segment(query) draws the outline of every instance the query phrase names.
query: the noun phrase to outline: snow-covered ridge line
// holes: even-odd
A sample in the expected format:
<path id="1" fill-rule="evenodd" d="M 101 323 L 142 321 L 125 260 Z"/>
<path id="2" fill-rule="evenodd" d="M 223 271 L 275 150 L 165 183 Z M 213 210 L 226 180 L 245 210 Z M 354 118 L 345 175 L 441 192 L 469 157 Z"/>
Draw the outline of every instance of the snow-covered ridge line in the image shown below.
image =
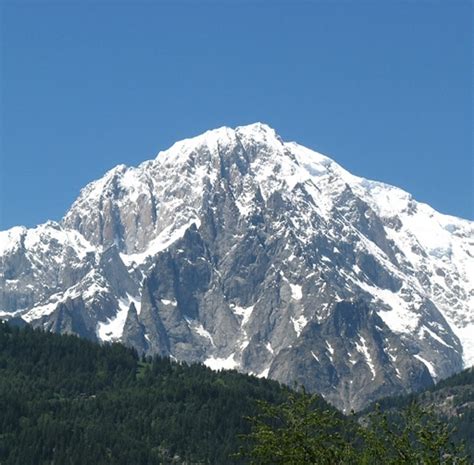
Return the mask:
<path id="1" fill-rule="evenodd" d="M 58 222 L 48 221 L 33 228 L 27 228 L 23 226 L 18 226 L 4 231 L 0 231 L 0 255 L 13 251 L 15 249 L 23 247 L 28 250 L 36 248 L 46 248 L 49 242 L 53 241 L 64 246 L 72 248 L 82 260 L 86 254 L 97 250 L 85 237 L 76 230 L 62 227 Z"/>

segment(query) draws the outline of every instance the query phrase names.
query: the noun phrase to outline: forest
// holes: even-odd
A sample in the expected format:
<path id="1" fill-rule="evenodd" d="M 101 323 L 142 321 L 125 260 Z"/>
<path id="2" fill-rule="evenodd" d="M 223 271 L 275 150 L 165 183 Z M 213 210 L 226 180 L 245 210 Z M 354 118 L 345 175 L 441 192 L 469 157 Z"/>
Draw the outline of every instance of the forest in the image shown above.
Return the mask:
<path id="1" fill-rule="evenodd" d="M 257 464 L 350 463 L 376 463 L 381 454 L 387 454 L 387 463 L 410 463 L 396 460 L 406 452 L 422 458 L 428 449 L 439 459 L 428 463 L 469 463 L 457 443 L 453 445 L 451 429 L 445 422 L 433 422 L 421 412 L 415 419 L 423 427 L 418 431 L 399 419 L 405 416 L 385 415 L 396 407 L 405 408 L 400 400 L 379 407 L 361 417 L 355 416 L 345 417 L 316 395 L 310 395 L 300 389 L 292 390 L 273 381 L 228 371 L 214 372 L 199 363 L 190 365 L 159 357 L 145 358 L 132 349 L 116 343 L 101 345 L 73 336 L 48 333 L 28 327 L 20 328 L 0 322 L 0 465 L 159 464 L 226 464 L 253 463 Z M 398 448 L 387 448 L 384 442 L 395 431 L 408 432 L 408 442 Z M 446 433 L 446 441 L 421 443 L 418 435 Z M 472 385 L 472 376 L 468 373 L 459 375 L 467 385 Z M 457 385 L 449 386 L 448 379 L 443 388 L 455 389 Z"/>

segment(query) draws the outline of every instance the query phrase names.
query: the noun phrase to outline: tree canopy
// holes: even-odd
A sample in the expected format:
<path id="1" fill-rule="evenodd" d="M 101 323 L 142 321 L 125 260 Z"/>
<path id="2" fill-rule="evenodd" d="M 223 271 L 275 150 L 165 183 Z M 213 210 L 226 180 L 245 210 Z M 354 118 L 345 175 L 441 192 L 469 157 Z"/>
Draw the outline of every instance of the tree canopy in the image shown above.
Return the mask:
<path id="1" fill-rule="evenodd" d="M 208 464 L 225 465 L 251 463 L 261 465 L 360 464 L 365 465 L 394 464 L 468 464 L 460 447 L 451 444 L 451 428 L 417 405 L 390 413 L 377 410 L 371 415 L 360 418 L 344 416 L 318 396 L 292 390 L 275 382 L 229 371 L 214 372 L 202 365 L 178 363 L 166 358 L 143 358 L 133 350 L 118 344 L 101 345 L 72 336 L 47 333 L 27 327 L 20 329 L 0 322 L 0 465 L 105 465 Z"/>
<path id="2" fill-rule="evenodd" d="M 330 409 L 321 409 L 319 396 L 307 394 L 304 390 L 300 393 L 291 393 L 285 402 L 277 405 L 260 400 L 258 414 L 248 419 L 252 426 L 251 432 L 243 437 L 248 445 L 241 449 L 240 455 L 248 457 L 253 465 L 380 465 L 465 465 L 469 463 L 463 446 L 452 442 L 453 428 L 437 418 L 433 412 L 423 409 L 420 405 L 413 403 L 403 410 L 390 415 L 377 408 L 359 424 L 353 419 L 347 418 Z"/>

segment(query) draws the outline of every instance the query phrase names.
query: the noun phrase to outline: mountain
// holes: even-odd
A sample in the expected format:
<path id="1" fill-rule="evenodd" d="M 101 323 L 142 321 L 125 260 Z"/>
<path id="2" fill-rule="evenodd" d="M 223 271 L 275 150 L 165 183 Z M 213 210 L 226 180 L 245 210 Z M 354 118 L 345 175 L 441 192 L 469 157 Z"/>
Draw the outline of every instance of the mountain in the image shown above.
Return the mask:
<path id="1" fill-rule="evenodd" d="M 137 167 L 120 165 L 85 187 L 60 223 L 50 222 L 32 229 L 17 227 L 0 233 L 0 318 L 20 317 L 38 328 L 75 334 L 98 341 L 120 341 L 146 354 L 158 354 L 189 362 L 199 361 L 214 369 L 231 368 L 284 382 L 304 384 L 344 411 L 361 409 L 377 398 L 418 390 L 474 364 L 474 222 L 440 214 L 396 187 L 353 176 L 329 158 L 293 142 L 285 142 L 269 127 L 259 123 L 234 129 L 220 128 L 180 142 Z"/>

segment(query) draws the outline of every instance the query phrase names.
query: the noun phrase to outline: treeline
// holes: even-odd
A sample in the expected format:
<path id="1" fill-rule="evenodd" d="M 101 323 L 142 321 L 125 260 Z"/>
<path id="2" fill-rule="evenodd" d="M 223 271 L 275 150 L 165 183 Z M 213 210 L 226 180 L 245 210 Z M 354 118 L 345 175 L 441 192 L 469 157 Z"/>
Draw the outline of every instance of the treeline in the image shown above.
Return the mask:
<path id="1" fill-rule="evenodd" d="M 242 455 L 251 458 L 251 463 L 257 465 L 438 465 L 469 465 L 469 459 L 462 444 L 452 443 L 452 427 L 441 420 L 433 413 L 416 403 L 412 403 L 402 410 L 385 413 L 378 407 L 359 422 L 351 421 L 347 418 L 342 418 L 333 411 L 319 408 L 314 404 L 319 400 L 317 396 L 308 394 L 304 392 L 290 393 L 287 400 L 281 404 L 274 405 L 261 401 L 258 414 L 250 419 L 252 423 L 252 431 L 246 438 L 245 446 L 241 451 Z"/>
<path id="2" fill-rule="evenodd" d="M 415 442 L 414 449 L 410 442 L 415 430 L 408 432 L 407 442 L 396 446 L 390 435 L 404 436 L 397 433 L 400 424 L 385 424 L 385 416 L 375 416 L 375 421 L 343 416 L 319 397 L 294 392 L 276 382 L 240 374 L 234 371 L 214 372 L 202 365 L 173 362 L 165 358 L 142 358 L 133 350 L 119 344 L 101 345 L 72 336 L 47 333 L 27 327 L 21 329 L 0 322 L 0 465 L 96 465 L 215 464 L 221 465 L 246 463 L 300 465 L 314 463 L 343 464 L 416 463 L 395 461 L 400 453 L 414 457 L 426 452 L 426 447 Z M 434 429 L 426 421 L 420 433 L 438 437 L 438 433 L 449 429 Z M 444 444 L 432 444 L 446 457 Z M 417 429 L 420 420 L 406 424 Z M 456 459 L 450 463 L 468 463 Z M 468 379 L 463 386 L 470 386 Z"/>
<path id="3" fill-rule="evenodd" d="M 256 398 L 273 403 L 283 400 L 286 390 L 275 382 L 242 375 L 235 372 L 214 372 L 202 365 L 189 365 L 160 358 L 141 360 L 136 352 L 119 344 L 99 345 L 76 337 L 46 333 L 26 327 L 21 329 L 0 323 L 0 465 L 59 464 L 110 464 L 213 463 L 217 464 L 238 463 L 243 461 L 230 456 L 239 448 L 239 434 L 249 432 L 249 423 L 242 417 L 254 414 Z"/>

